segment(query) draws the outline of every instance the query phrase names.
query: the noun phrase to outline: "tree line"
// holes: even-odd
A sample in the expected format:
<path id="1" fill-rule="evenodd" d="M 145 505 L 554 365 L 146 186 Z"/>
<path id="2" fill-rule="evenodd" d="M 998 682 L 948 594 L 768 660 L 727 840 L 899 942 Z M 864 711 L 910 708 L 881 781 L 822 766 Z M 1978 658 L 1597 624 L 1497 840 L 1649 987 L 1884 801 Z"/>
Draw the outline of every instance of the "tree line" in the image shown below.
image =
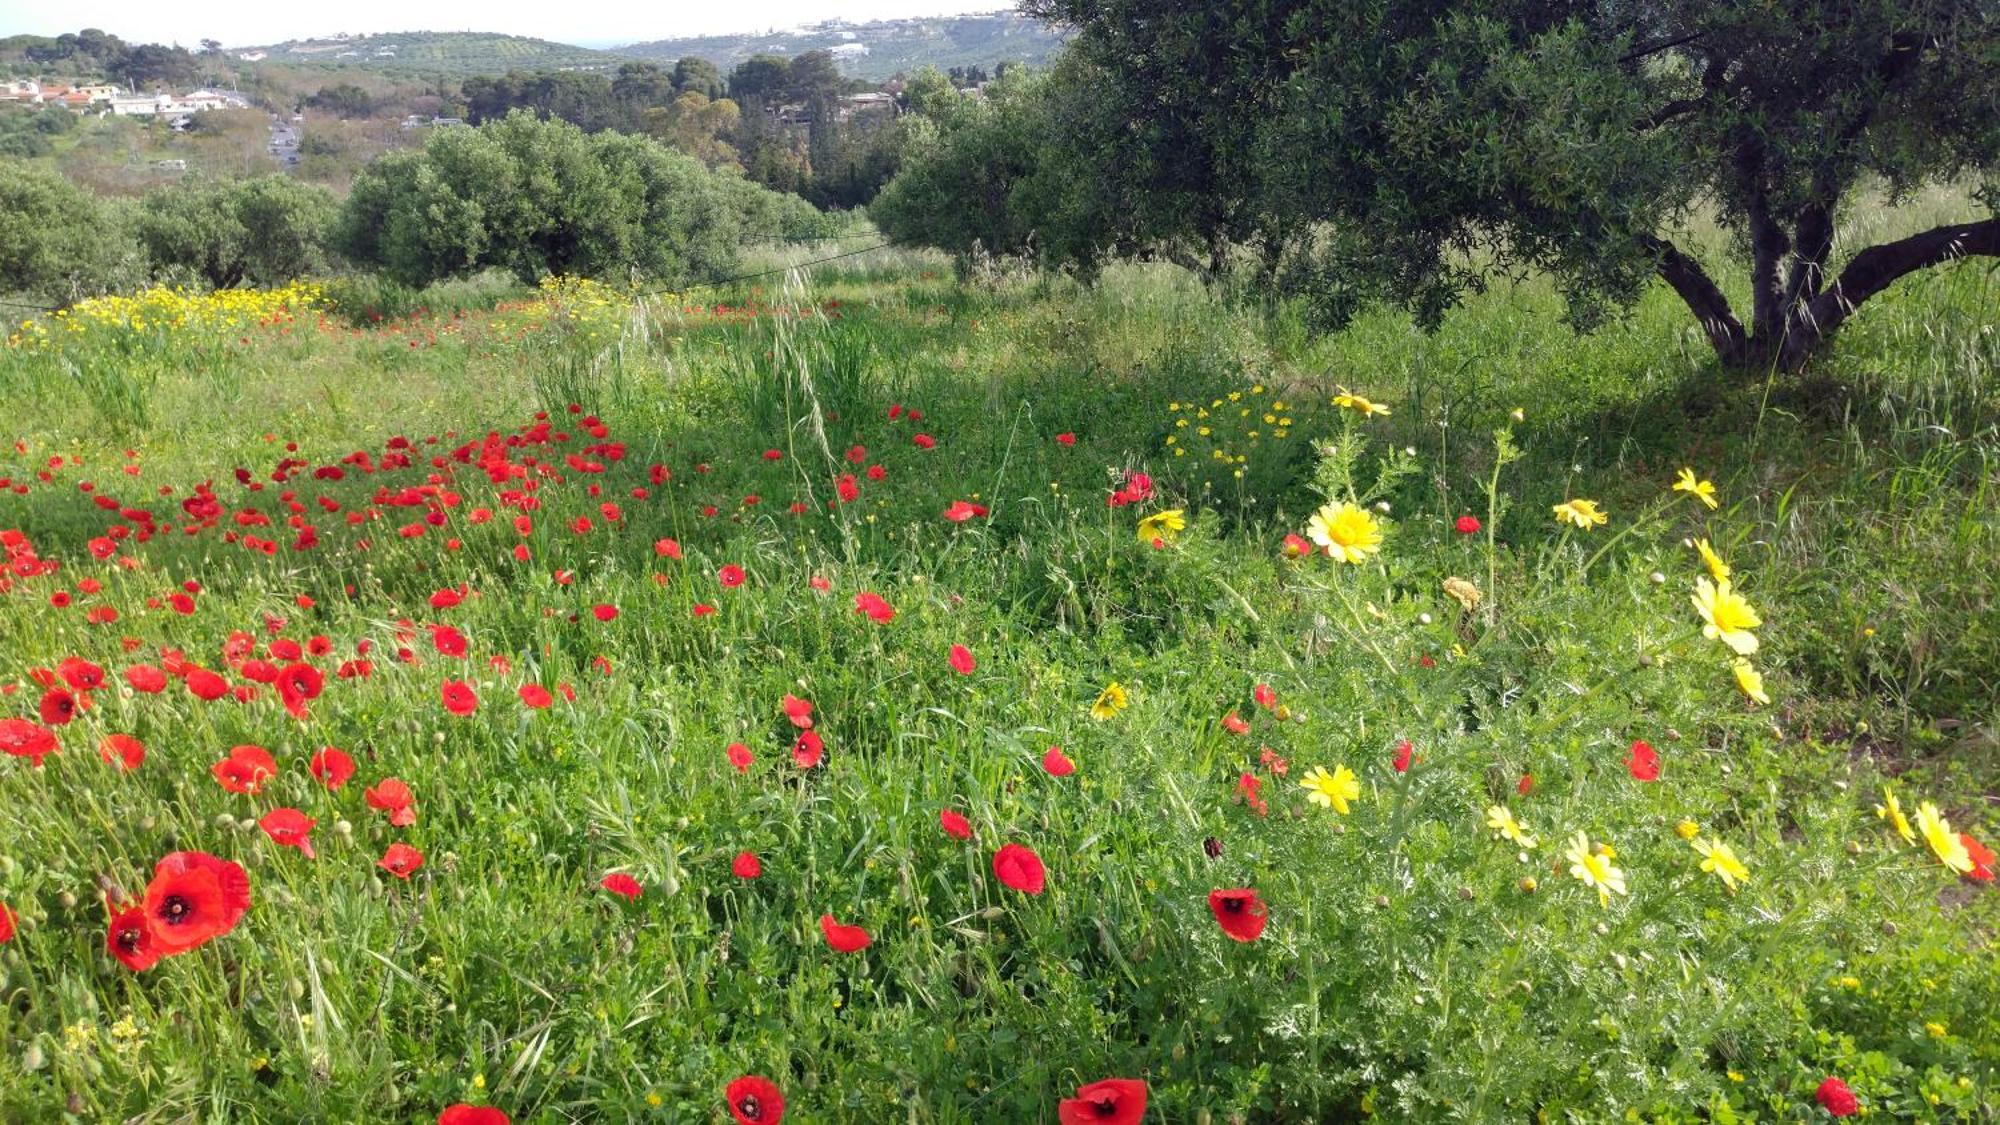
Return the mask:
<path id="1" fill-rule="evenodd" d="M 164 187 L 133 201 L 99 199 L 43 167 L 0 160 L 0 273 L 8 290 L 60 305 L 154 281 L 205 286 L 272 285 L 342 267 L 373 270 L 410 287 L 498 267 L 530 283 L 552 274 L 581 274 L 676 286 L 727 272 L 745 243 L 829 234 L 835 222 L 799 198 L 770 191 L 645 137 L 585 133 L 574 125 L 517 112 L 478 128 L 438 131 L 421 150 L 392 154 L 367 165 L 344 202 L 327 190 L 279 175 Z"/>
<path id="2" fill-rule="evenodd" d="M 1864 4 L 1481 0 L 1255 5 L 1166 3 L 1162 0 L 1026 0 L 1026 11 L 1077 29 L 1067 54 L 1048 74 L 989 87 L 984 101 L 943 103 L 924 118 L 870 214 L 895 241 L 956 251 L 1016 254 L 1087 276 L 1114 256 L 1177 260 L 1207 277 L 1246 276 L 1258 293 L 1299 296 L 1322 328 L 1337 328 L 1369 304 L 1400 305 L 1426 326 L 1493 280 L 1533 272 L 1555 280 L 1579 329 L 1605 322 L 1659 280 L 1681 297 L 1720 360 L 1733 367 L 1797 369 L 1869 298 L 1904 276 L 1971 255 L 2000 255 L 2000 9 L 1988 0 L 1898 0 Z M 1886 189 L 1892 205 L 1926 183 L 1971 181 L 1978 187 L 1965 219 L 1871 246 L 1841 245 L 1839 220 L 1867 190 Z M 1711 214 L 1731 236 L 1750 278 L 1746 303 L 1674 233 Z"/>

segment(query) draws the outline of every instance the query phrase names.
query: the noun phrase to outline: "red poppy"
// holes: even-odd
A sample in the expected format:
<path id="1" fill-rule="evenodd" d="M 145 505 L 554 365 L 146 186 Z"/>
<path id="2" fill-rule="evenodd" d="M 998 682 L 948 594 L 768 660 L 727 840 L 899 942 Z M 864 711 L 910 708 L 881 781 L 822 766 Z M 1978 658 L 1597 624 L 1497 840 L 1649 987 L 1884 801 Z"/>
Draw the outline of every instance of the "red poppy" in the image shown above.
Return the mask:
<path id="1" fill-rule="evenodd" d="M 743 585 L 746 579 L 746 575 L 742 568 L 734 564 L 726 564 L 718 570 L 717 578 L 720 585 L 725 588 L 735 588 Z"/>
<path id="2" fill-rule="evenodd" d="M 726 749 L 726 753 L 729 763 L 740 773 L 746 773 L 753 761 L 753 755 L 745 744 L 738 742 L 729 744 Z"/>
<path id="3" fill-rule="evenodd" d="M 810 701 L 786 694 L 782 702 L 783 708 L 791 724 L 800 729 L 810 729 L 813 725 L 812 713 L 813 705 Z"/>
<path id="4" fill-rule="evenodd" d="M 259 820 L 259 825 L 274 842 L 282 846 L 298 848 L 308 860 L 316 858 L 309 835 L 317 822 L 296 809 L 287 807 L 272 810 Z"/>
<path id="5" fill-rule="evenodd" d="M 874 593 L 864 592 L 856 595 L 854 601 L 856 611 L 865 615 L 877 622 L 885 624 L 894 620 L 895 611 L 884 598 Z"/>
<path id="6" fill-rule="evenodd" d="M 1251 773 L 1242 773 L 1238 780 L 1238 792 L 1250 808 L 1260 816 L 1268 815 L 1268 802 L 1260 796 L 1262 781 Z"/>
<path id="7" fill-rule="evenodd" d="M 156 667 L 148 664 L 138 664 L 127 668 L 124 674 L 127 682 L 135 691 L 146 694 L 156 694 L 163 691 L 168 681 L 166 674 Z"/>
<path id="8" fill-rule="evenodd" d="M 447 711 L 455 715 L 462 716 L 470 715 L 476 710 L 478 702 L 477 697 L 470 685 L 462 681 L 448 680 L 442 685 L 441 694 L 443 703 Z"/>
<path id="9" fill-rule="evenodd" d="M 229 693 L 229 685 L 225 679 L 213 671 L 204 668 L 192 667 L 185 673 L 184 682 L 190 692 L 198 698 L 206 702 L 212 702 Z"/>
<path id="10" fill-rule="evenodd" d="M 144 745 L 136 738 L 130 735 L 114 733 L 105 736 L 100 745 L 100 757 L 108 764 L 114 764 L 127 771 L 135 770 L 143 763 L 146 752 Z"/>
<path id="11" fill-rule="evenodd" d="M 42 722 L 50 726 L 58 726 L 66 724 L 72 720 L 78 708 L 77 698 L 70 692 L 64 689 L 52 687 L 45 692 L 40 701 L 39 712 Z"/>
<path id="12" fill-rule="evenodd" d="M 1481 530 L 1482 526 L 1481 522 L 1474 516 L 1467 514 L 1457 518 L 1454 525 L 1456 531 L 1462 534 L 1474 534 Z"/>
<path id="13" fill-rule="evenodd" d="M 1634 740 L 1630 746 L 1626 762 L 1629 772 L 1634 779 L 1644 782 L 1653 782 L 1658 780 L 1661 772 L 1659 754 L 1644 740 Z"/>
<path id="14" fill-rule="evenodd" d="M 68 685 L 76 691 L 86 691 L 95 690 L 104 684 L 104 668 L 81 658 L 71 657 L 63 660 L 57 667 L 57 671 Z"/>
<path id="15" fill-rule="evenodd" d="M 455 628 L 447 625 L 433 625 L 431 629 L 431 637 L 434 648 L 442 655 L 453 657 L 463 657 L 468 653 L 469 642 L 462 632 Z"/>
<path id="16" fill-rule="evenodd" d="M 761 861 L 752 851 L 742 851 L 735 856 L 732 862 L 732 873 L 739 878 L 747 880 L 755 879 L 761 876 L 762 872 Z"/>
<path id="17" fill-rule="evenodd" d="M 607 623 L 616 619 L 620 611 L 614 606 L 607 604 L 596 604 L 591 609 L 592 616 L 599 622 Z"/>
<path id="18" fill-rule="evenodd" d="M 913 443 L 917 448 L 928 450 L 934 448 L 936 444 L 935 439 L 926 433 L 918 433 L 913 436 Z"/>
<path id="19" fill-rule="evenodd" d="M 1968 834 L 1960 834 L 1959 838 L 1973 864 L 1972 870 L 1966 873 L 1966 877 L 1975 881 L 1992 882 L 1995 878 L 1996 855 L 1993 850 L 1985 846 Z"/>
<path id="20" fill-rule="evenodd" d="M 1413 745 L 1408 739 L 1396 742 L 1394 756 L 1392 764 L 1396 773 L 1406 773 L 1414 761 L 1420 760 L 1414 755 Z"/>
<path id="21" fill-rule="evenodd" d="M 411 874 L 423 866 L 424 858 L 421 852 L 410 845 L 400 842 L 395 842 L 388 846 L 384 854 L 378 862 L 378 866 L 399 878 L 407 880 Z"/>
<path id="22" fill-rule="evenodd" d="M 778 1125 L 784 1113 L 785 1101 L 780 1089 L 769 1080 L 760 1076 L 750 1075 L 732 1080 L 725 1089 L 725 1097 L 728 1108 L 738 1125 Z"/>
<path id="23" fill-rule="evenodd" d="M 165 956 L 189 951 L 233 930 L 252 904 L 250 881 L 240 865 L 200 852 L 175 852 L 160 860 L 144 895 L 144 915 L 147 931 Z"/>
<path id="24" fill-rule="evenodd" d="M 943 513 L 943 519 L 952 522 L 965 522 L 975 517 L 984 517 L 989 513 L 985 506 L 966 501 L 960 500 L 952 503 Z"/>
<path id="25" fill-rule="evenodd" d="M 439 1114 L 438 1125 L 511 1125 L 511 1120 L 506 1113 L 496 1108 L 476 1106 L 463 1103 L 459 1103 L 448 1107 Z"/>
<path id="26" fill-rule="evenodd" d="M 718 612 L 715 606 L 703 603 L 697 603 L 692 608 L 693 615 L 698 618 L 712 615 Z"/>
<path id="27" fill-rule="evenodd" d="M 963 645 L 953 644 L 948 653 L 948 662 L 951 668 L 960 675 L 970 675 L 976 668 L 976 661 L 971 651 Z"/>
<path id="28" fill-rule="evenodd" d="M 106 938 L 106 947 L 109 954 L 135 972 L 143 972 L 149 969 L 166 954 L 147 925 L 147 916 L 142 904 L 129 903 L 119 907 L 113 907 Z"/>
<path id="29" fill-rule="evenodd" d="M 1212 891 L 1208 899 L 1211 910 L 1217 922 L 1227 935 L 1238 942 L 1251 942 L 1261 936 L 1267 921 L 1267 909 L 1255 890 L 1245 888 Z"/>
<path id="30" fill-rule="evenodd" d="M 519 696 L 523 704 L 530 708 L 537 709 L 543 709 L 552 705 L 553 699 L 550 692 L 538 684 L 523 684 L 519 690 Z"/>
<path id="31" fill-rule="evenodd" d="M 1833 1117 L 1847 1117 L 1855 1114 L 1859 1108 L 1858 1100 L 1847 1085 L 1839 1077 L 1829 1076 L 1816 1089 L 1815 1098 L 1824 1109 Z"/>
<path id="32" fill-rule="evenodd" d="M 1144 1080 L 1112 1078 L 1080 1087 L 1075 1098 L 1062 1100 L 1058 1105 L 1058 1125 L 1137 1125 L 1144 1118 L 1148 1092 Z"/>
<path id="33" fill-rule="evenodd" d="M 1034 851 L 1022 845 L 1010 843 L 1003 846 L 994 854 L 993 867 L 996 876 L 1006 887 L 1032 895 L 1040 895 L 1045 888 L 1045 872 L 1042 862 Z"/>
<path id="34" fill-rule="evenodd" d="M 637 901 L 642 892 L 642 887 L 632 876 L 622 873 L 615 873 L 605 876 L 599 884 L 604 890 L 633 902 Z"/>
<path id="35" fill-rule="evenodd" d="M 350 756 L 335 747 L 325 747 L 316 753 L 311 760 L 309 767 L 312 776 L 330 790 L 337 790 L 343 787 L 355 771 L 355 764 Z"/>
<path id="36" fill-rule="evenodd" d="M 1243 735 L 1248 733 L 1251 725 L 1234 710 L 1224 716 L 1221 724 L 1226 731 L 1233 735 Z"/>
<path id="37" fill-rule="evenodd" d="M 850 953 L 859 951 L 867 947 L 872 939 L 865 929 L 859 926 L 838 923 L 829 912 L 821 916 L 819 923 L 827 944 L 837 952 Z"/>
<path id="38" fill-rule="evenodd" d="M 1277 702 L 1277 694 L 1268 684 L 1258 683 L 1253 690 L 1253 698 L 1257 704 L 1267 710 L 1275 709 Z"/>
<path id="39" fill-rule="evenodd" d="M 965 816 L 953 810 L 947 809 L 940 811 L 940 823 L 943 830 L 947 835 L 960 840 L 970 840 L 973 834 L 971 824 Z"/>
<path id="40" fill-rule="evenodd" d="M 31 721 L 14 718 L 0 719 L 0 751 L 12 756 L 29 758 L 34 766 L 40 767 L 45 756 L 50 753 L 57 752 L 59 748 L 55 733 Z"/>
<path id="41" fill-rule="evenodd" d="M 233 793 L 254 794 L 260 792 L 266 782 L 277 775 L 277 765 L 268 751 L 253 745 L 240 745 L 232 748 L 228 758 L 215 764 L 211 772 L 226 791 Z"/>
<path id="42" fill-rule="evenodd" d="M 1074 762 L 1065 755 L 1059 746 L 1049 746 L 1042 759 L 1042 765 L 1046 772 L 1055 777 L 1065 777 L 1074 773 L 1076 767 Z"/>
<path id="43" fill-rule="evenodd" d="M 1055 440 L 1057 444 L 1068 447 L 1076 445 L 1077 437 L 1073 432 L 1064 432 L 1056 435 Z"/>
<path id="44" fill-rule="evenodd" d="M 323 674 L 316 668 L 306 663 L 292 663 L 280 672 L 276 681 L 280 699 L 287 711 L 295 717 L 304 718 L 306 714 L 306 704 L 315 699 L 321 694 L 324 681 Z"/>
<path id="45" fill-rule="evenodd" d="M 1524 796 L 1529 794 L 1533 785 L 1533 781 L 1531 775 L 1524 773 L 1519 779 L 1517 786 L 1517 793 Z"/>
<path id="46" fill-rule="evenodd" d="M 824 741 L 816 731 L 806 730 L 800 735 L 792 749 L 792 756 L 800 769 L 811 769 L 819 764 L 824 754 Z"/>
<path id="47" fill-rule="evenodd" d="M 429 603 L 431 608 L 441 610 L 455 607 L 461 603 L 465 595 L 463 590 L 451 588 L 444 588 L 436 591 L 430 596 Z"/>
<path id="48" fill-rule="evenodd" d="M 1314 550 L 1313 544 L 1308 540 L 1296 534 L 1287 534 L 1281 545 L 1281 554 L 1287 559 L 1300 559 L 1310 556 Z"/>
<path id="49" fill-rule="evenodd" d="M 654 547 L 656 554 L 678 560 L 683 556 L 680 546 L 674 538 L 663 538 L 655 542 Z"/>
<path id="50" fill-rule="evenodd" d="M 391 825 L 399 827 L 407 827 L 416 824 L 417 815 L 414 806 L 414 794 L 406 783 L 395 777 L 390 777 L 364 791 L 364 798 L 369 807 L 389 812 Z"/>
<path id="51" fill-rule="evenodd" d="M 17 916 L 14 911 L 3 903 L 0 903 L 0 946 L 10 942 L 15 937 Z"/>

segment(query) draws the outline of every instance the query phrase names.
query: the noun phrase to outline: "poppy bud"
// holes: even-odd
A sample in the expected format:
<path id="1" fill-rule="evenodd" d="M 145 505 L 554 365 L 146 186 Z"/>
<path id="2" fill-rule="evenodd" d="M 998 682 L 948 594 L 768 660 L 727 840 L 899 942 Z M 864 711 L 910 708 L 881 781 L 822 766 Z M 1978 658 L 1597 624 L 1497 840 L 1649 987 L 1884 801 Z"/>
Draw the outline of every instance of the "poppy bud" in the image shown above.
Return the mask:
<path id="1" fill-rule="evenodd" d="M 997 906 L 993 906 L 980 911 L 978 916 L 986 920 L 995 920 L 1005 915 L 1005 909 Z"/>
<path id="2" fill-rule="evenodd" d="M 35 1071 L 41 1069 L 45 1064 L 45 1057 L 39 1043 L 31 1042 L 23 1052 L 21 1058 L 22 1069 L 29 1071 Z"/>
<path id="3" fill-rule="evenodd" d="M 1374 903 L 1377 909 L 1387 909 L 1390 904 L 1389 898 L 1385 895 L 1376 895 Z"/>
<path id="4" fill-rule="evenodd" d="M 1419 614 L 1419 623 L 1426 626 L 1432 625 L 1433 621 L 1431 616 L 1427 611 Z"/>
<path id="5" fill-rule="evenodd" d="M 66 890 L 59 895 L 58 901 L 62 908 L 66 910 L 74 908 L 77 904 L 78 900 L 75 894 Z"/>
<path id="6" fill-rule="evenodd" d="M 334 827 L 335 834 L 345 839 L 351 837 L 353 829 L 352 824 L 348 821 L 344 819 L 335 822 Z"/>
<path id="7" fill-rule="evenodd" d="M 1538 881 L 1532 876 L 1525 876 L 1518 883 L 1519 889 L 1524 893 L 1532 894 L 1538 889 Z"/>
<path id="8" fill-rule="evenodd" d="M 235 827 L 237 822 L 236 818 L 232 815 L 228 813 L 222 813 L 215 816 L 214 823 L 216 827 L 227 829 Z"/>
<path id="9" fill-rule="evenodd" d="M 1463 901 L 1472 901 L 1475 897 L 1475 893 L 1470 887 L 1462 886 L 1458 890 L 1458 897 Z"/>
<path id="10" fill-rule="evenodd" d="M 1216 838 L 1211 836 L 1204 839 L 1203 848 L 1207 856 L 1212 859 L 1219 858 L 1223 851 L 1223 844 Z"/>

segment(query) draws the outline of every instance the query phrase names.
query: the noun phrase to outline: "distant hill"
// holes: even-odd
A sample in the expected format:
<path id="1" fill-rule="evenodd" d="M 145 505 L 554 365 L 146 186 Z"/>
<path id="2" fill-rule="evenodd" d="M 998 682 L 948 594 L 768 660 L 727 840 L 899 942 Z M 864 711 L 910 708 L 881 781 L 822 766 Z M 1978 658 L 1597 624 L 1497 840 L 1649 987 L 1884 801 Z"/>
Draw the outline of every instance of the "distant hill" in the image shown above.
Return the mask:
<path id="1" fill-rule="evenodd" d="M 813 49 L 833 50 L 847 75 L 863 78 L 885 78 L 929 64 L 945 70 L 955 66 L 991 66 L 1005 60 L 1041 66 L 1062 46 L 1063 37 L 1041 22 L 1010 10 L 983 14 L 848 23 L 836 20 L 804 28 L 761 34 L 722 35 L 652 41 L 611 49 L 619 55 L 667 63 L 689 56 L 707 58 L 724 71 L 757 54 L 794 56 Z"/>
<path id="2" fill-rule="evenodd" d="M 267 46 L 226 48 L 229 56 L 248 61 L 389 70 L 414 70 L 455 75 L 501 74 L 511 70 L 574 69 L 611 69 L 624 59 L 616 54 L 533 38 L 478 32 L 423 32 L 384 33 L 297 40 Z"/>

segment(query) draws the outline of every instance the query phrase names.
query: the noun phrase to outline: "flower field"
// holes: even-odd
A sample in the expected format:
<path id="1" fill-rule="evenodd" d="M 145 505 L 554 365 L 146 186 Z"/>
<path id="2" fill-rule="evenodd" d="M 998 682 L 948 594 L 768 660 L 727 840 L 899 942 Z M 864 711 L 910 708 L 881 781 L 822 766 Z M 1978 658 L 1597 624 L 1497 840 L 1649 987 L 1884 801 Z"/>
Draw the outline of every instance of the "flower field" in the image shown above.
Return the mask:
<path id="1" fill-rule="evenodd" d="M 1993 282 L 1966 270 L 1852 325 L 1840 404 L 1812 384 L 1736 385 L 1694 364 L 1665 304 L 1579 342 L 1532 284 L 1489 294 L 1428 338 L 1383 319 L 1326 342 L 1223 306 L 1159 270 L 1116 269 L 1096 291 L 1006 281 L 961 290 L 916 261 L 791 287 L 649 300 L 569 281 L 487 311 L 346 324 L 318 289 L 200 302 L 158 295 L 16 330 L 0 357 L 11 412 L 0 459 L 0 1120 L 1248 1122 L 1344 1120 L 1987 1120 L 2000 1110 L 2000 972 L 1995 972 L 2000 521 Z"/>

